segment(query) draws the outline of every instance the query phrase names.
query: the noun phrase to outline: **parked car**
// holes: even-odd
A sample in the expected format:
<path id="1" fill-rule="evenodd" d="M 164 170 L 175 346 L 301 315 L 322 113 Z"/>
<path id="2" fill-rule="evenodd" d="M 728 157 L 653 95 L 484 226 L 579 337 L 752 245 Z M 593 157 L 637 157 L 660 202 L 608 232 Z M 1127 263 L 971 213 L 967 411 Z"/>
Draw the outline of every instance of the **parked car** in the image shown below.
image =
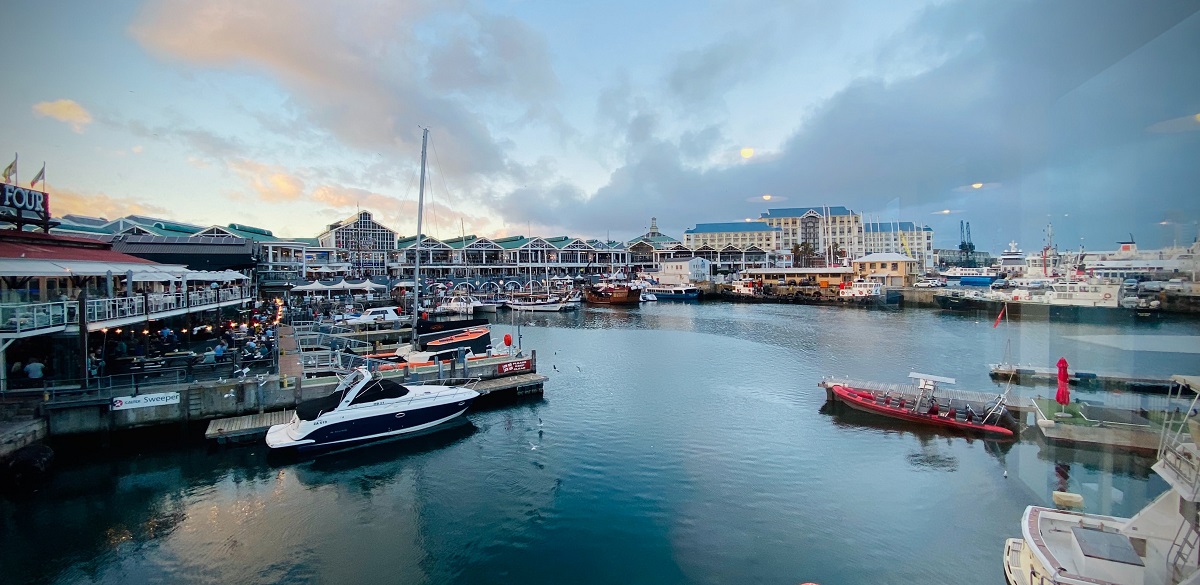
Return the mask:
<path id="1" fill-rule="evenodd" d="M 1164 283 L 1160 281 L 1148 281 L 1140 284 L 1139 288 L 1143 291 L 1150 292 L 1157 292 L 1163 290 Z"/>
<path id="2" fill-rule="evenodd" d="M 1128 289 L 1136 289 L 1139 283 L 1137 279 L 1130 278 L 1123 281 L 1123 288 Z"/>
<path id="3" fill-rule="evenodd" d="M 923 279 L 918 281 L 912 285 L 916 288 L 934 288 L 940 286 L 939 281 L 933 280 L 927 280 Z"/>
<path id="4" fill-rule="evenodd" d="M 990 286 L 991 289 L 996 290 L 1000 290 L 1007 289 L 1011 287 L 1010 283 L 1005 279 L 998 279 L 993 282 Z"/>
<path id="5" fill-rule="evenodd" d="M 1174 279 L 1170 279 L 1167 283 L 1163 285 L 1163 290 L 1172 291 L 1180 291 L 1184 290 L 1184 283 L 1183 279 L 1178 278 Z"/>

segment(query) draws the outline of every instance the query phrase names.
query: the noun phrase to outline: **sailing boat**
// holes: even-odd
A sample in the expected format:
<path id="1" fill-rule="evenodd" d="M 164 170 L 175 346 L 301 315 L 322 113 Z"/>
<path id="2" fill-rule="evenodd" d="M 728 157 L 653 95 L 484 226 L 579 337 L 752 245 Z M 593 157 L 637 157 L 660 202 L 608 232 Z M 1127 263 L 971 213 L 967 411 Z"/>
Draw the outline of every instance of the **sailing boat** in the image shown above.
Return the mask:
<path id="1" fill-rule="evenodd" d="M 420 182 L 418 204 L 417 233 L 415 246 L 416 254 L 414 265 L 414 309 L 412 317 L 412 343 L 408 346 L 401 346 L 392 354 L 374 354 L 367 357 L 411 364 L 422 364 L 455 359 L 460 350 L 465 351 L 468 357 L 487 353 L 492 348 L 489 322 L 485 319 L 440 322 L 421 319 L 420 302 L 422 283 L 420 272 L 423 241 L 423 207 L 426 173 L 428 129 L 423 130 Z"/>

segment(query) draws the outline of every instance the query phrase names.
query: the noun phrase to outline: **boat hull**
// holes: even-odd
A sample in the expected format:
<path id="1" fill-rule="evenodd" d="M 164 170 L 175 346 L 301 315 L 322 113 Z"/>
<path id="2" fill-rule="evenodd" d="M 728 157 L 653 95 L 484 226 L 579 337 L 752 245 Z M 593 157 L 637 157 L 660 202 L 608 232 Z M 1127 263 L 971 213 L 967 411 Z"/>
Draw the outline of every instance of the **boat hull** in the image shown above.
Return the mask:
<path id="1" fill-rule="evenodd" d="M 1015 319 L 1046 320 L 1060 322 L 1085 322 L 1096 323 L 1129 321 L 1134 315 L 1134 311 L 1117 307 L 1078 306 L 1070 305 L 1053 305 L 1046 303 L 1011 301 L 1006 302 L 969 296 L 935 295 L 935 302 L 941 309 L 958 312 L 981 312 L 996 316 L 1004 306 L 1006 318 Z"/>
<path id="2" fill-rule="evenodd" d="M 274 449 L 289 449 L 301 452 L 307 452 L 332 447 L 365 442 L 423 431 L 457 418 L 466 412 L 475 397 L 416 409 L 389 411 L 366 417 L 331 422 L 314 430 L 299 438 L 294 439 L 287 434 L 287 425 L 274 425 L 268 431 L 266 441 L 268 446 Z"/>
<path id="3" fill-rule="evenodd" d="M 589 290 L 585 291 L 585 298 L 588 303 L 599 304 L 622 305 L 636 305 L 641 303 L 641 296 L 640 291 L 624 287 L 617 287 L 602 291 L 596 290 Z"/>
<path id="4" fill-rule="evenodd" d="M 980 434 L 994 438 L 1008 439 L 1014 437 L 1014 430 L 991 424 L 963 421 L 947 416 L 912 411 L 911 404 L 900 406 L 892 401 L 878 402 L 872 392 L 834 384 L 832 391 L 836 398 L 848 406 L 857 410 L 910 422 Z"/>

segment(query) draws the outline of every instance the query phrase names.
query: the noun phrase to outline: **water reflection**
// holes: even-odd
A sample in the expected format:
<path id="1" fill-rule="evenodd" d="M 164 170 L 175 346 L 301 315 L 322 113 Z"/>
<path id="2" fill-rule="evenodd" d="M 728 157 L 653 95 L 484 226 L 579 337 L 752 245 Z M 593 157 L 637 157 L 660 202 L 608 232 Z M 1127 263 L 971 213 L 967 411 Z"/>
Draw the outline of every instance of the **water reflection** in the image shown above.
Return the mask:
<path id="1" fill-rule="evenodd" d="M 653 582 L 993 583 L 1002 540 L 1016 534 L 1023 506 L 1047 503 L 1060 486 L 1084 495 L 1087 511 L 1127 516 L 1166 488 L 1142 456 L 1043 444 L 1035 430 L 1015 442 L 997 442 L 870 415 L 826 402 L 820 377 L 831 374 L 900 381 L 913 369 L 957 377 L 963 390 L 994 388 L 985 365 L 1001 357 L 1010 337 L 1022 362 L 1044 362 L 1065 355 L 1081 367 L 1110 364 L 1134 373 L 1172 372 L 1188 364 L 1177 356 L 1129 356 L 1113 348 L 1081 344 L 1062 335 L 1127 333 L 1132 327 L 1071 327 L 1025 322 L 1007 332 L 957 316 L 928 311 L 874 312 L 798 306 L 659 303 L 636 308 L 599 308 L 564 314 L 520 315 L 525 349 L 537 348 L 548 398 L 474 410 L 446 432 L 283 462 L 258 447 L 215 450 L 181 447 L 177 439 L 142 439 L 103 450 L 64 451 L 62 471 L 46 489 L 18 502 L 0 500 L 0 557 L 5 583 L 198 581 L 240 583 Z M 990 513 L 974 515 L 969 530 L 947 528 L 940 511 L 978 509 L 985 504 Z M 924 562 L 930 549 L 961 552 L 953 571 Z M 1160 332 L 1184 333 L 1188 326 L 1165 322 Z M 501 315 L 496 334 L 508 333 L 513 318 Z"/>

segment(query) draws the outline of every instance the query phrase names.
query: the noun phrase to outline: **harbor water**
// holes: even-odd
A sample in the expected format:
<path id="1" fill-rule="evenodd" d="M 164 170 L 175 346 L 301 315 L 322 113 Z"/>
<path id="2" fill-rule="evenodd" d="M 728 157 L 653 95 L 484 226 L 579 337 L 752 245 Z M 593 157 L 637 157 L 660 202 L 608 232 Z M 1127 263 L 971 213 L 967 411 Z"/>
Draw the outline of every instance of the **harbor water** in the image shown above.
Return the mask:
<path id="1" fill-rule="evenodd" d="M 382 443 L 300 461 L 278 461 L 263 447 L 217 449 L 178 440 L 176 430 L 115 437 L 107 449 L 60 445 L 59 471 L 41 491 L 0 501 L 0 574 L 4 583 L 339 583 L 643 583 L 1002 584 L 1001 555 L 1004 539 L 1019 535 L 1020 512 L 1029 504 L 1049 504 L 1051 491 L 1064 488 L 1084 495 L 1086 511 L 1128 516 L 1166 489 L 1145 455 L 1046 445 L 1032 429 L 1014 443 L 997 443 L 929 430 L 825 405 L 822 375 L 905 383 L 909 371 L 956 377 L 959 389 L 1002 391 L 988 376 L 988 364 L 1003 360 L 1046 366 L 1065 356 L 1073 367 L 1146 375 L 1196 373 L 1196 354 L 1174 350 L 1200 331 L 1195 323 L 1072 325 L 1024 321 L 994 325 L 991 319 L 924 310 L 876 311 L 805 306 L 658 302 L 631 309 L 589 307 L 575 313 L 518 315 L 522 347 L 538 351 L 539 370 L 550 377 L 543 398 L 468 413 L 464 423 L 426 437 Z M 1157 351 L 1130 351 L 1125 335 L 1155 336 Z M 502 312 L 493 337 L 516 331 Z M 1091 396 L 1136 406 L 1141 396 Z M 1023 388 L 1023 392 L 1053 396 L 1053 388 Z"/>

